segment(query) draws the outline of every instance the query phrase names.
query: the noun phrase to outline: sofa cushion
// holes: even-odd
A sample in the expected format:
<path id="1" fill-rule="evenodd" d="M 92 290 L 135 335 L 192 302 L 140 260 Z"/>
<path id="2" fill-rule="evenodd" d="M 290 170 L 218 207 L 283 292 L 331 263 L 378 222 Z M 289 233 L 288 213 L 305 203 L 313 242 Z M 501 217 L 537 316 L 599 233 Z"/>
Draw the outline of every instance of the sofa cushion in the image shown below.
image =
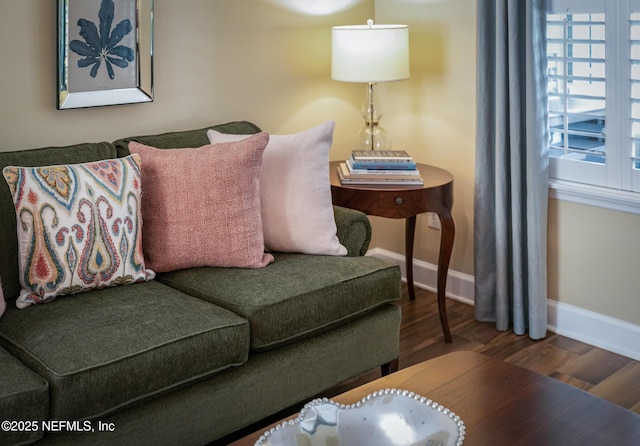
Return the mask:
<path id="1" fill-rule="evenodd" d="M 0 420 L 35 422 L 48 419 L 49 391 L 47 382 L 30 370 L 5 350 L 0 347 Z M 30 429 L 35 425 L 30 425 L 25 428 L 10 430 L 0 429 L 0 444 L 6 445 L 21 444 L 38 439 L 43 435 L 39 428 L 34 432 Z M 36 429 L 41 425 L 37 424 Z"/>
<path id="2" fill-rule="evenodd" d="M 262 270 L 198 268 L 159 274 L 157 280 L 186 293 L 228 309 L 249 320 L 251 331 L 251 348 L 257 350 L 266 350 L 329 330 L 387 303 L 399 300 L 401 280 L 398 265 L 375 257 L 338 257 L 275 253 L 275 261 L 267 268 Z"/>
<path id="3" fill-rule="evenodd" d="M 144 172 L 142 183 L 143 195 L 142 210 L 145 221 L 143 230 L 145 256 L 150 268 L 157 272 L 202 266 L 261 268 L 273 261 L 272 255 L 264 253 L 264 243 L 260 210 L 260 189 L 259 178 L 263 152 L 270 137 L 265 132 L 251 136 L 243 141 L 206 145 L 198 148 L 160 149 L 134 142 L 130 142 L 130 151 L 142 157 Z"/>
<path id="4" fill-rule="evenodd" d="M 261 206 L 265 246 L 270 251 L 324 255 L 347 255 L 347 249 L 341 245 L 336 234 L 337 230 L 333 210 L 330 185 L 329 164 L 329 152 L 333 141 L 334 121 L 328 121 L 309 129 L 295 134 L 283 135 L 271 135 L 263 156 L 263 162 L 260 179 Z M 248 136 L 227 134 L 211 129 L 208 134 L 211 143 L 238 141 Z"/>
<path id="5" fill-rule="evenodd" d="M 59 296 L 87 291 L 92 289 L 133 283 L 153 279 L 154 272 L 145 268 L 142 245 L 141 180 L 139 155 L 132 155 L 127 157 L 86 163 L 32 167 L 7 166 L 2 170 L 13 196 L 18 223 L 19 272 L 22 290 L 15 304 L 21 309 L 33 304 L 47 302 Z"/>
<path id="6" fill-rule="evenodd" d="M 74 295 L 43 305 L 36 305 L 24 310 L 8 307 L 0 325 L 0 342 L 3 347 L 46 380 L 50 387 L 50 419 L 77 420 L 105 415 L 118 409 L 210 375 L 220 370 L 243 363 L 247 360 L 249 345 L 249 327 L 247 321 L 224 309 L 187 295 L 154 281 L 123 287 L 105 288 L 81 295 Z"/>
<path id="7" fill-rule="evenodd" d="M 102 160 L 116 157 L 116 151 L 114 145 L 107 143 L 88 143 L 62 147 L 54 147 L 8 152 L 0 152 L 0 170 L 9 165 L 31 167 L 56 164 L 74 164 Z M 13 200 L 8 185 L 2 181 L 0 185 L 0 231 L 0 273 L 5 299 L 10 300 L 17 297 L 21 289 L 18 270 L 18 244 L 16 234 L 16 220 Z"/>

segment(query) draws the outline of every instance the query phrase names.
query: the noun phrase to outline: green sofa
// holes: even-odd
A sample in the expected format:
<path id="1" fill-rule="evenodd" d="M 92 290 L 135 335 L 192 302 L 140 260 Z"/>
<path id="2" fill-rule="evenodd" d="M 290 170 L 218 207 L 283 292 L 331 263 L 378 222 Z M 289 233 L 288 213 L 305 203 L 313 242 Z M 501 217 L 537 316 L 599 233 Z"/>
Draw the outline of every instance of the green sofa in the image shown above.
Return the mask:
<path id="1" fill-rule="evenodd" d="M 0 444 L 74 444 L 197 445 L 212 442 L 290 406 L 305 401 L 332 386 L 377 367 L 390 371 L 397 367 L 401 311 L 394 302 L 400 299 L 400 271 L 397 265 L 365 255 L 372 231 L 364 213 L 334 207 L 339 239 L 349 252 L 344 257 L 275 253 L 275 262 L 261 269 L 217 268 L 194 268 L 159 274 L 152 281 L 108 288 L 62 297 L 48 303 L 17 309 L 14 301 L 20 289 L 17 261 L 16 218 L 9 189 L 4 181 L 0 186 L 0 276 L 8 309 L 0 319 L 0 422 Z M 239 134 L 258 133 L 259 127 L 247 122 L 234 122 L 202 129 L 122 139 L 111 143 L 92 143 L 0 153 L 0 169 L 8 165 L 29 166 L 76 163 L 126 156 L 131 139 L 160 148 L 197 147 L 208 144 L 207 129 Z"/>

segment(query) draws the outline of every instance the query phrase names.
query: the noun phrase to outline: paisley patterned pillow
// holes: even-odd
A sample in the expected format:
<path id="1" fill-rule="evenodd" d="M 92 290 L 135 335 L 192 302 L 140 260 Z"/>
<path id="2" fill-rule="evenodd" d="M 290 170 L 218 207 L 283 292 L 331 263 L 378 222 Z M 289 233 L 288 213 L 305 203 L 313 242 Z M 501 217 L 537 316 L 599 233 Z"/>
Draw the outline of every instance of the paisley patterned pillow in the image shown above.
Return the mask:
<path id="1" fill-rule="evenodd" d="M 141 164 L 139 155 L 132 155 L 125 158 L 106 160 L 82 164 L 39 167 L 4 167 L 3 174 L 11 191 L 16 211 L 20 282 L 23 289 L 15 304 L 20 308 L 49 301 L 59 296 L 110 286 L 128 284 L 152 279 L 156 274 L 145 267 L 142 248 L 142 222 L 140 201 L 141 189 Z"/>

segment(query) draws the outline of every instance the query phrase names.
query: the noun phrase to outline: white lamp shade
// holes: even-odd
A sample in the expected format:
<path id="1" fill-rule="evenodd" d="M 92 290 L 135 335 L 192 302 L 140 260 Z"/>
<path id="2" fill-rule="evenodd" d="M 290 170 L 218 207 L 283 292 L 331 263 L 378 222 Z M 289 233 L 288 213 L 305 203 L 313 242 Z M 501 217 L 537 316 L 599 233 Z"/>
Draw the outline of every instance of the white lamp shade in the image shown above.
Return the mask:
<path id="1" fill-rule="evenodd" d="M 340 81 L 353 82 L 379 82 L 400 80 L 409 78 L 409 50 L 408 27 L 404 25 L 357 25 L 353 26 L 337 26 L 332 28 L 332 79 Z"/>

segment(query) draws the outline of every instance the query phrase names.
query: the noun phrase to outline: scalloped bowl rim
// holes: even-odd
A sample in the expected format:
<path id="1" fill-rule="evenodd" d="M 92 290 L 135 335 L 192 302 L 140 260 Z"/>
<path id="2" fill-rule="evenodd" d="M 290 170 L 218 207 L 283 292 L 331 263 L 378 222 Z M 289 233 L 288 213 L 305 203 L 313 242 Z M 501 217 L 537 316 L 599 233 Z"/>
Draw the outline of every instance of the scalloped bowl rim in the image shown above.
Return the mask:
<path id="1" fill-rule="evenodd" d="M 386 396 L 400 396 L 416 402 L 427 406 L 438 414 L 447 417 L 454 423 L 457 428 L 457 437 L 454 444 L 460 446 L 463 444 L 466 434 L 466 429 L 464 423 L 459 416 L 449 409 L 428 398 L 411 391 L 392 388 L 389 388 L 373 392 L 364 397 L 360 400 L 352 404 L 345 404 L 339 403 L 327 398 L 321 398 L 315 399 L 305 404 L 296 418 L 281 423 L 264 432 L 256 442 L 254 446 L 265 446 L 270 444 L 269 439 L 279 432 L 280 434 L 282 429 L 289 429 L 299 427 L 304 422 L 306 417 L 319 406 L 324 405 L 334 406 L 336 411 L 340 412 L 345 410 L 358 409 L 367 403 L 378 398 Z M 282 446 L 296 443 L 277 443 Z"/>

